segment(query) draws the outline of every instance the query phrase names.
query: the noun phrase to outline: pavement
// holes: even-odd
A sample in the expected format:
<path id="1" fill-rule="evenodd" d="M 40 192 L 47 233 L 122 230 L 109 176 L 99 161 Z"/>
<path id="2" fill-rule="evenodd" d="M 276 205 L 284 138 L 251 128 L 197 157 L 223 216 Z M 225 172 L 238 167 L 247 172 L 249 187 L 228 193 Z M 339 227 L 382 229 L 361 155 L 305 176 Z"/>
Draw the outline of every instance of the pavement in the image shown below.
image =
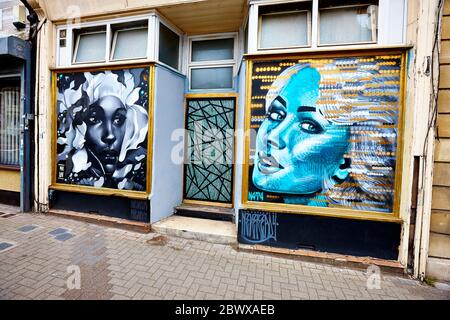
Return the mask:
<path id="1" fill-rule="evenodd" d="M 0 299 L 212 299 L 216 300 L 231 299 L 401 299 L 450 299 L 450 292 L 432 287 L 408 278 L 391 274 L 375 274 L 361 270 L 347 269 L 329 265 L 309 262 L 272 255 L 239 251 L 231 244 L 219 244 L 153 233 L 143 234 L 42 214 L 19 214 L 17 208 L 0 205 Z"/>

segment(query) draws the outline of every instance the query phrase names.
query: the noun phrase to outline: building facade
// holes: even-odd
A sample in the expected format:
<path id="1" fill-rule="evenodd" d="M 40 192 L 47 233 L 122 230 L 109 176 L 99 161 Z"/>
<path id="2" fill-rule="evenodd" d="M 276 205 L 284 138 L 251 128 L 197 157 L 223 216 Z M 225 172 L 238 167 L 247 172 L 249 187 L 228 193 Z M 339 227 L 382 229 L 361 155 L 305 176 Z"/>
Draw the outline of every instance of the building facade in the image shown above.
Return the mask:
<path id="1" fill-rule="evenodd" d="M 35 114 L 34 201 L 36 211 L 116 221 L 147 230 L 154 224 L 174 214 L 229 221 L 235 225 L 238 244 L 260 250 L 334 257 L 367 257 L 372 263 L 400 268 L 422 278 L 426 276 L 431 211 L 433 161 L 435 130 L 433 112 L 436 103 L 432 98 L 438 75 L 435 40 L 439 39 L 442 1 L 400 0 L 335 1 L 319 0 L 296 1 L 278 0 L 131 1 L 29 0 L 41 22 L 37 38 L 37 53 Z"/>

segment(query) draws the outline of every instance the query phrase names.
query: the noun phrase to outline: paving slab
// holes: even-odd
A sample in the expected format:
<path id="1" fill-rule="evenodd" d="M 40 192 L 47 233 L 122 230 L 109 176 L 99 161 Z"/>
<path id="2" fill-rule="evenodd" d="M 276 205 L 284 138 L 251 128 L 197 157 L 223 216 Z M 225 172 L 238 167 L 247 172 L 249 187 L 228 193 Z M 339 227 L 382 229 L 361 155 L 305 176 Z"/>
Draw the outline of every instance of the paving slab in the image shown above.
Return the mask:
<path id="1" fill-rule="evenodd" d="M 411 279 L 383 272 L 379 276 L 379 282 L 370 281 L 373 274 L 364 271 L 339 267 L 253 252 L 237 251 L 230 238 L 237 233 L 229 226 L 227 233 L 221 231 L 219 222 L 205 225 L 197 221 L 175 218 L 161 223 L 159 230 L 177 228 L 193 238 L 175 236 L 178 232 L 162 234 L 154 231 L 148 234 L 142 234 L 49 215 L 37 214 L 17 214 L 0 221 L 0 242 L 15 243 L 0 254 L 0 299 L 200 299 L 362 299 L 450 299 L 450 293 L 445 286 L 435 288 Z M 228 237 L 228 243 L 213 243 L 196 239 L 208 239 L 202 234 L 207 232 L 216 236 L 215 240 Z M 38 228 L 28 233 L 16 232 L 25 225 L 38 225 Z M 59 228 L 70 230 L 51 237 L 48 233 Z M 55 236 L 76 235 L 65 241 L 56 241 Z M 17 208 L 9 208 L 2 206 L 0 211 L 17 212 Z"/>

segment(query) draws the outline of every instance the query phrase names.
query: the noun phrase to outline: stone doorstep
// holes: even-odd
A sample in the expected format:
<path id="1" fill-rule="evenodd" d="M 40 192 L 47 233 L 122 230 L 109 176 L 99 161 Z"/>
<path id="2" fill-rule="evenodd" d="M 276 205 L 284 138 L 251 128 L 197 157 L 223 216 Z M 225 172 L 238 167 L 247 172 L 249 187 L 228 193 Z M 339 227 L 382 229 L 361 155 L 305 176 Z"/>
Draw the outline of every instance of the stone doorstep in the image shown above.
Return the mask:
<path id="1" fill-rule="evenodd" d="M 236 225 L 231 222 L 212 220 L 180 216 L 176 216 L 174 215 L 153 224 L 152 225 L 152 230 L 158 233 L 173 236 L 221 244 L 237 244 L 237 236 Z"/>
<path id="2" fill-rule="evenodd" d="M 66 210 L 60 210 L 52 209 L 45 214 L 81 221 L 96 224 L 103 226 L 117 228 L 125 230 L 132 231 L 140 233 L 151 233 L 151 227 L 149 223 L 139 222 L 123 219 L 88 213 L 70 211 Z"/>

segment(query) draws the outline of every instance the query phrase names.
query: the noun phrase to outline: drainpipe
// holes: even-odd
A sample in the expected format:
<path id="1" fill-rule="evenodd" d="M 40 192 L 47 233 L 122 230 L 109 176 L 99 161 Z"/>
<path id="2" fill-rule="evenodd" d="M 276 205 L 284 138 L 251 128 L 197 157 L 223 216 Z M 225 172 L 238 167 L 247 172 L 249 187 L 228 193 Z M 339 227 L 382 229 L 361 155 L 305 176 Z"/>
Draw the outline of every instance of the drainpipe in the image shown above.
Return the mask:
<path id="1" fill-rule="evenodd" d="M 24 76 L 22 81 L 25 95 L 24 100 L 22 114 L 22 131 L 21 152 L 22 150 L 21 171 L 21 185 L 20 208 L 22 212 L 29 212 L 32 208 L 32 196 L 33 170 L 32 161 L 34 152 L 32 140 L 33 132 L 33 123 L 34 117 L 33 113 L 34 107 L 35 85 L 36 53 L 36 38 L 38 31 L 39 18 L 36 12 L 26 0 L 21 0 L 21 3 L 25 6 L 29 13 L 27 19 L 30 23 L 29 35 L 27 40 L 30 46 L 30 53 L 25 62 L 24 69 L 22 73 Z"/>

